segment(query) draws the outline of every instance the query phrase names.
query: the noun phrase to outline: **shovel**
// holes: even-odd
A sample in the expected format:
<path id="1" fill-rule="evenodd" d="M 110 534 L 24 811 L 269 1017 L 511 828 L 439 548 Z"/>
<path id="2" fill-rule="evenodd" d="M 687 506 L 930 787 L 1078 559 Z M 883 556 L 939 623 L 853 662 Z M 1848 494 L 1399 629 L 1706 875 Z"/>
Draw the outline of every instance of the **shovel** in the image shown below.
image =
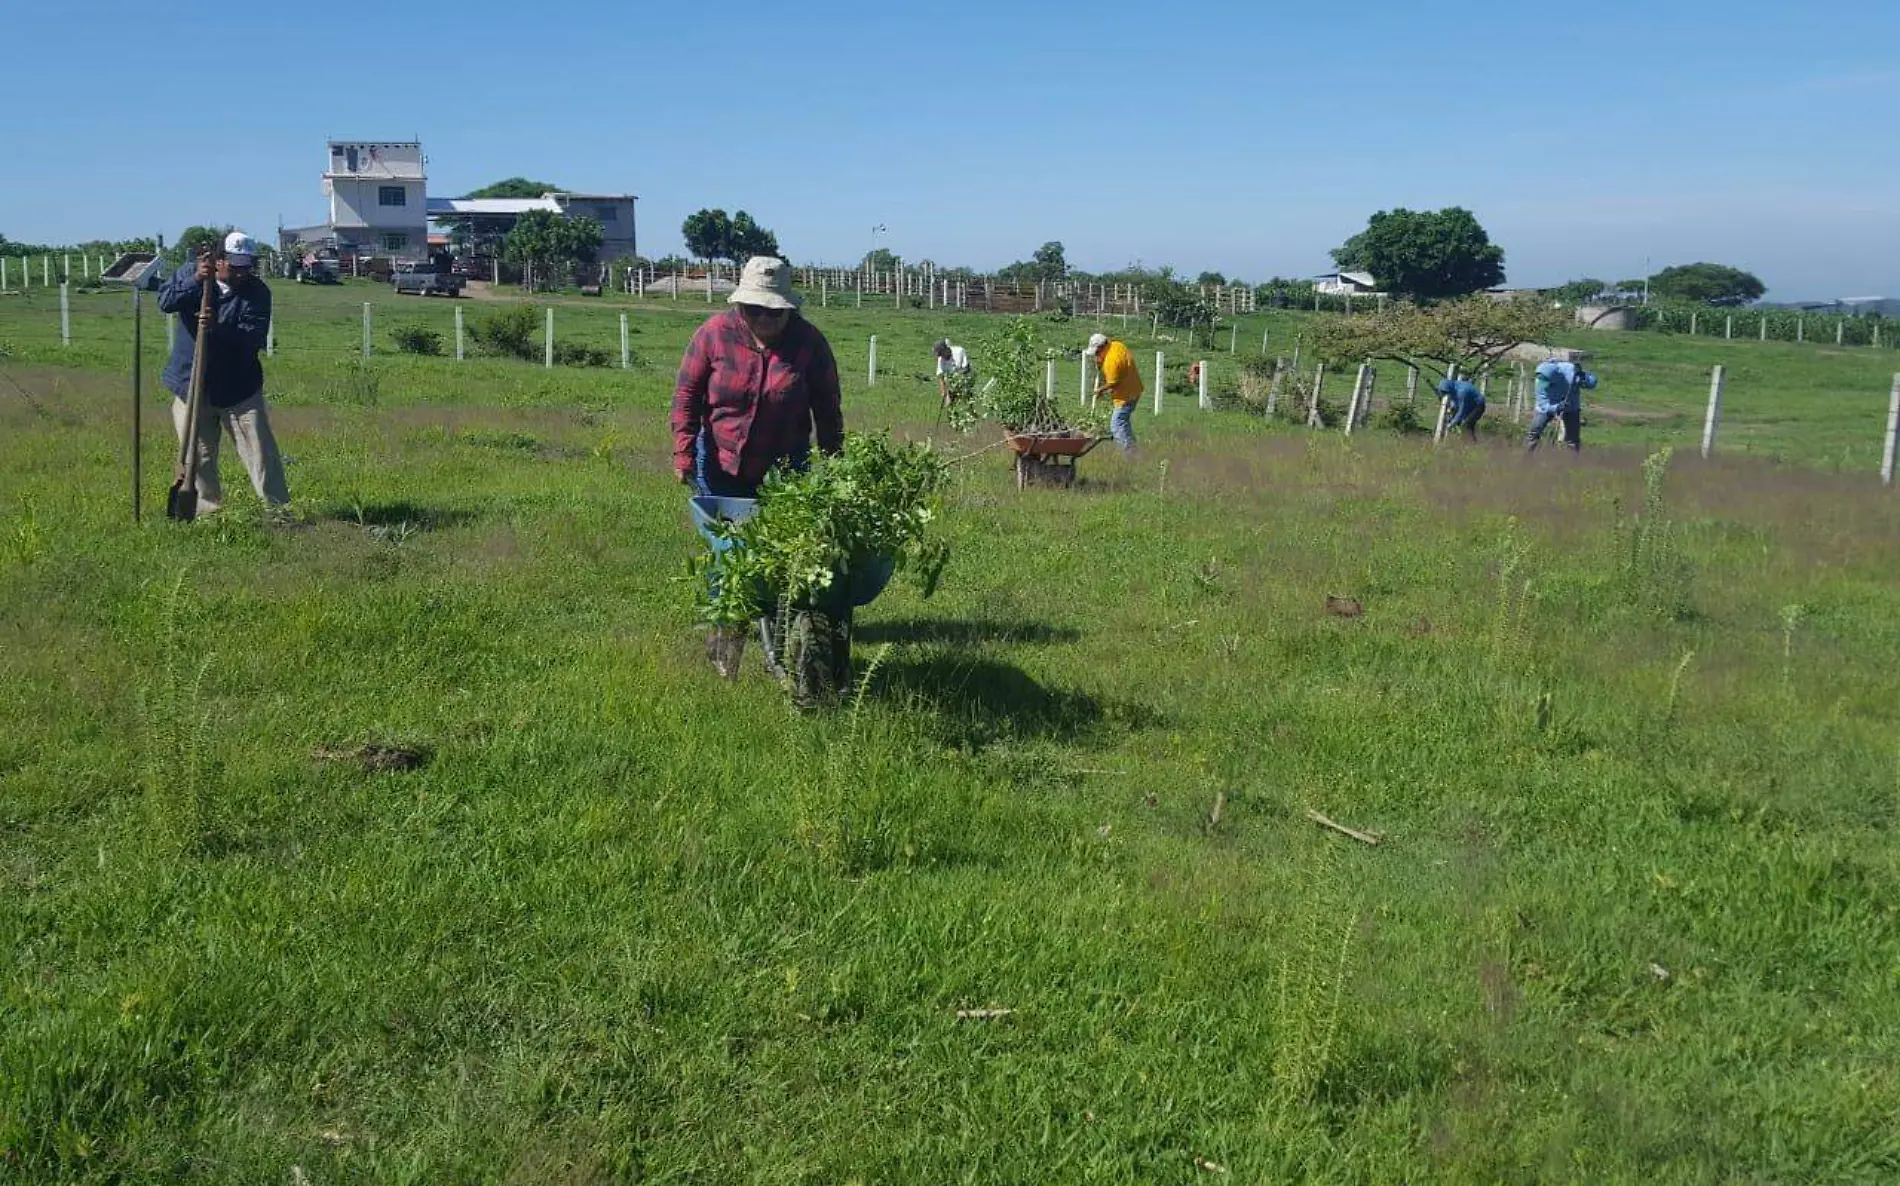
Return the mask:
<path id="1" fill-rule="evenodd" d="M 215 277 L 208 277 L 204 280 L 194 346 L 192 370 L 188 386 L 185 422 L 173 483 L 168 494 L 167 515 L 171 519 L 189 522 L 195 519 L 198 506 L 197 476 L 198 472 L 198 428 L 201 417 L 207 358 L 207 345 L 214 314 Z"/>

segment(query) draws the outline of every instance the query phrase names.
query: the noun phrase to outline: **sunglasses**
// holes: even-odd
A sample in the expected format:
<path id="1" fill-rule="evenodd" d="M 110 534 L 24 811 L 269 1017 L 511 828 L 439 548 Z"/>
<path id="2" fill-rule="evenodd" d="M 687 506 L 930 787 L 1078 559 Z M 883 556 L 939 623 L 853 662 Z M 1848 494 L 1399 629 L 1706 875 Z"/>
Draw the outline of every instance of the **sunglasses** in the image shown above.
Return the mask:
<path id="1" fill-rule="evenodd" d="M 788 317 L 793 310 L 786 308 L 769 308 L 760 306 L 742 305 L 741 309 L 746 316 L 762 320 L 773 320 Z"/>

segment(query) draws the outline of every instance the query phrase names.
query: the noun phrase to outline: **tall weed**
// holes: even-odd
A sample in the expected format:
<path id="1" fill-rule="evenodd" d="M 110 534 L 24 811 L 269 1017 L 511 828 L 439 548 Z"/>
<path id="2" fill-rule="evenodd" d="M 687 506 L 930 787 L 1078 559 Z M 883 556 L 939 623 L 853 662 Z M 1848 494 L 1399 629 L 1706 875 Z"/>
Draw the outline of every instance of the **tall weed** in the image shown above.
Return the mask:
<path id="1" fill-rule="evenodd" d="M 1665 448 L 1649 456 L 1643 463 L 1644 491 L 1642 510 L 1633 520 L 1622 516 L 1619 503 L 1613 538 L 1617 581 L 1623 601 L 1641 612 L 1668 619 L 1681 619 L 1690 616 L 1693 566 L 1681 550 L 1678 527 L 1666 515 L 1664 484 L 1673 449 Z"/>

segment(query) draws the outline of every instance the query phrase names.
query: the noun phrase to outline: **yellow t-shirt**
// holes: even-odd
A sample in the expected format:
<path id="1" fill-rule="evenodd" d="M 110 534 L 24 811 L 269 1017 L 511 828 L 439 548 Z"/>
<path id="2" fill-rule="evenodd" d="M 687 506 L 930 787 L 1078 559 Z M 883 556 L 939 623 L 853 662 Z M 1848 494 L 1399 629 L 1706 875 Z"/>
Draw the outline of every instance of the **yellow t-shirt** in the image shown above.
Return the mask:
<path id="1" fill-rule="evenodd" d="M 1119 341 L 1112 341 L 1106 346 L 1100 361 L 1101 384 L 1110 391 L 1113 402 L 1117 407 L 1136 403 L 1145 390 L 1132 354 L 1125 344 Z"/>

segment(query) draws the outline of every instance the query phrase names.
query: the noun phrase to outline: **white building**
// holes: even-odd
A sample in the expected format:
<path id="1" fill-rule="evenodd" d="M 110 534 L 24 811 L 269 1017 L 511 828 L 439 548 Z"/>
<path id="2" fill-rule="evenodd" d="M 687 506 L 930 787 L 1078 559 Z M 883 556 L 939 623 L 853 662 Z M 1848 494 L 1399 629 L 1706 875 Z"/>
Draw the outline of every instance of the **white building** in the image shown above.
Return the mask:
<path id="1" fill-rule="evenodd" d="M 419 260 L 428 254 L 428 223 L 425 159 L 419 142 L 329 142 L 329 166 L 323 177 L 323 190 L 330 200 L 329 224 L 338 252 Z"/>
<path id="2" fill-rule="evenodd" d="M 1334 273 L 1326 273 L 1316 279 L 1315 288 L 1318 293 L 1325 295 L 1374 295 L 1377 291 L 1376 282 L 1370 273 L 1359 271 L 1341 271 Z"/>

